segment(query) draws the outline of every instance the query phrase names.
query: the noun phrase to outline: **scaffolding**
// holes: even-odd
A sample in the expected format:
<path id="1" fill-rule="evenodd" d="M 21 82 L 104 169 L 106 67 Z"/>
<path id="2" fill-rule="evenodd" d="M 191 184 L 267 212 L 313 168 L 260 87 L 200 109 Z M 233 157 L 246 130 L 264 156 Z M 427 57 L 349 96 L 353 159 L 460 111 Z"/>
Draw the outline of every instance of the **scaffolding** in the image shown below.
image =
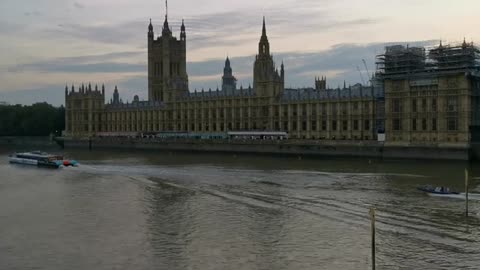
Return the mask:
<path id="1" fill-rule="evenodd" d="M 386 47 L 385 54 L 378 55 L 376 64 L 377 66 L 377 71 L 383 74 L 387 74 L 391 75 L 408 73 L 417 72 L 425 69 L 426 57 L 425 48 L 419 47 L 411 47 L 400 45 L 395 45 Z"/>
<path id="2" fill-rule="evenodd" d="M 459 45 L 441 45 L 428 49 L 421 47 L 412 47 L 400 45 L 389 46 L 385 48 L 385 53 L 376 56 L 377 74 L 384 77 L 392 76 L 396 76 L 422 72 L 430 72 L 468 70 L 480 70 L 480 50 L 472 43 L 466 43 L 465 41 Z"/>
<path id="3" fill-rule="evenodd" d="M 479 67 L 478 61 L 480 57 L 480 53 L 479 49 L 474 46 L 473 43 L 468 44 L 464 41 L 462 45 L 452 46 L 448 45 L 443 47 L 441 43 L 437 48 L 432 49 L 429 53 L 429 58 L 434 62 L 433 68 L 439 70 L 445 70 L 468 69 L 475 69 Z"/>

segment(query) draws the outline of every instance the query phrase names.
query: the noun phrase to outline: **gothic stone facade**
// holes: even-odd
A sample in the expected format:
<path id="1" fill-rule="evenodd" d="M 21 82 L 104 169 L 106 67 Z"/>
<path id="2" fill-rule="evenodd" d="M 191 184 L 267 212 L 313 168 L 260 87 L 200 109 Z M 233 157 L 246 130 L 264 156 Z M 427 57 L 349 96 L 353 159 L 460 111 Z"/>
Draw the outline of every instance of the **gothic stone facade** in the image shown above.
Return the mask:
<path id="1" fill-rule="evenodd" d="M 285 89 L 285 71 L 283 63 L 278 71 L 273 60 L 264 22 L 254 66 L 253 87 L 237 89 L 230 62 L 227 57 L 224 70 L 222 89 L 188 92 L 188 76 L 186 72 L 186 35 L 185 26 L 182 21 L 180 40 L 173 37 L 166 17 L 161 36 L 155 40 L 151 22 L 148 28 L 148 101 L 140 101 L 137 96 L 130 104 L 119 99 L 118 88 L 109 103 L 105 104 L 105 90 L 82 85 L 78 91 L 66 89 L 66 134 L 73 137 L 87 137 L 102 134 L 126 134 L 134 132 L 163 132 L 168 131 L 202 133 L 219 133 L 228 131 L 249 130 L 288 131 L 290 138 L 340 140 L 376 140 L 378 131 L 386 131 L 387 143 L 404 145 L 449 143 L 464 144 L 469 142 L 469 126 L 477 122 L 478 102 L 477 80 L 475 76 L 465 76 L 463 72 L 440 74 L 419 73 L 413 76 L 395 77 L 380 74 L 368 87 L 360 85 L 327 90 L 325 78 L 315 80 L 315 87 L 303 89 Z"/>

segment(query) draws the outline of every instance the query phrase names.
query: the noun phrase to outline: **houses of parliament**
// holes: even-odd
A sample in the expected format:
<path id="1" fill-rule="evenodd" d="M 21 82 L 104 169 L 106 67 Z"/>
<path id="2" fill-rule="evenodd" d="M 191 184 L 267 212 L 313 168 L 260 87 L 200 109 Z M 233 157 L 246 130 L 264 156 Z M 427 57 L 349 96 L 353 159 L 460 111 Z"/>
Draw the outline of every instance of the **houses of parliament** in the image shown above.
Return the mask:
<path id="1" fill-rule="evenodd" d="M 253 66 L 253 85 L 247 88 L 237 87 L 230 60 L 226 58 L 221 89 L 202 91 L 189 91 L 186 50 L 187 34 L 183 20 L 180 29 L 180 38 L 175 37 L 166 15 L 161 34 L 156 39 L 151 20 L 147 31 L 148 55 L 148 101 L 140 101 L 137 95 L 130 104 L 123 102 L 116 87 L 112 98 L 106 103 L 105 87 L 86 85 L 65 87 L 66 119 L 66 137 L 120 136 L 138 132 L 148 133 L 179 132 L 197 134 L 216 134 L 231 131 L 285 131 L 291 139 L 308 140 L 384 141 L 385 145 L 398 145 L 467 146 L 475 135 L 472 130 L 477 130 L 480 125 L 480 70 L 478 62 L 479 49 L 472 43 L 464 42 L 458 45 L 438 45 L 431 49 L 399 45 L 386 47 L 385 53 L 376 57 L 377 70 L 369 85 L 358 84 L 329 90 L 325 77 L 315 78 L 311 88 L 285 89 L 286 68 L 283 63 L 278 68 L 273 59 L 264 18 L 257 54 Z"/>

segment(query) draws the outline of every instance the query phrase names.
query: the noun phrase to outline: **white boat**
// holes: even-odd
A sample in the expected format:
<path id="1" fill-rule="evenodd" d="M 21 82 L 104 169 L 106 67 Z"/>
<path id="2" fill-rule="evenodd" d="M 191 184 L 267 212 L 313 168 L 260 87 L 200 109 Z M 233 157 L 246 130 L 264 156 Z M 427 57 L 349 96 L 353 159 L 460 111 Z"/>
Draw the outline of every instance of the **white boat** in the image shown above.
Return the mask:
<path id="1" fill-rule="evenodd" d="M 44 152 L 36 151 L 31 151 L 33 152 L 16 153 L 9 156 L 9 162 L 12 163 L 17 164 L 32 165 L 42 167 L 58 168 L 63 165 L 64 166 L 75 166 L 79 163 L 73 160 L 63 160 L 63 156 L 53 155 Z"/>
<path id="2" fill-rule="evenodd" d="M 444 187 L 438 187 L 427 186 L 423 187 L 418 187 L 417 189 L 424 192 L 430 196 L 437 197 L 442 197 L 447 198 L 458 199 L 462 200 L 466 199 L 466 195 L 467 194 L 458 192 L 452 191 L 448 188 Z M 480 194 L 478 193 L 469 193 L 469 200 L 480 200 Z"/>

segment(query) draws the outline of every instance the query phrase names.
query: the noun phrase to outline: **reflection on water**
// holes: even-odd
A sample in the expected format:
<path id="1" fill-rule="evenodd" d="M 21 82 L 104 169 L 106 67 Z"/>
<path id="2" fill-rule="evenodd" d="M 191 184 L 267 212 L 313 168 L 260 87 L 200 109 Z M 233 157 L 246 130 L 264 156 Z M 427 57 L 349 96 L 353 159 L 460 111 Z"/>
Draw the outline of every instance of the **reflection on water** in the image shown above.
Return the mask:
<path id="1" fill-rule="evenodd" d="M 378 209 L 377 232 L 377 261 L 380 269 L 477 269 L 480 264 L 480 201 L 470 201 L 471 216 L 468 220 L 463 216 L 464 200 L 429 197 L 415 190 L 417 186 L 427 184 L 449 186 L 458 190 L 463 190 L 463 169 L 468 166 L 472 171 L 472 190 L 479 192 L 480 166 L 456 162 L 383 161 L 359 159 L 302 159 L 287 157 L 247 156 L 158 152 L 128 152 L 116 151 L 94 152 L 72 150 L 65 153 L 82 162 L 81 167 L 49 170 L 9 165 L 4 157 L 0 163 L 0 269 L 299 269 L 369 269 L 370 243 L 368 209 L 373 206 Z M 0 151 L 3 157 L 9 150 Z"/>

